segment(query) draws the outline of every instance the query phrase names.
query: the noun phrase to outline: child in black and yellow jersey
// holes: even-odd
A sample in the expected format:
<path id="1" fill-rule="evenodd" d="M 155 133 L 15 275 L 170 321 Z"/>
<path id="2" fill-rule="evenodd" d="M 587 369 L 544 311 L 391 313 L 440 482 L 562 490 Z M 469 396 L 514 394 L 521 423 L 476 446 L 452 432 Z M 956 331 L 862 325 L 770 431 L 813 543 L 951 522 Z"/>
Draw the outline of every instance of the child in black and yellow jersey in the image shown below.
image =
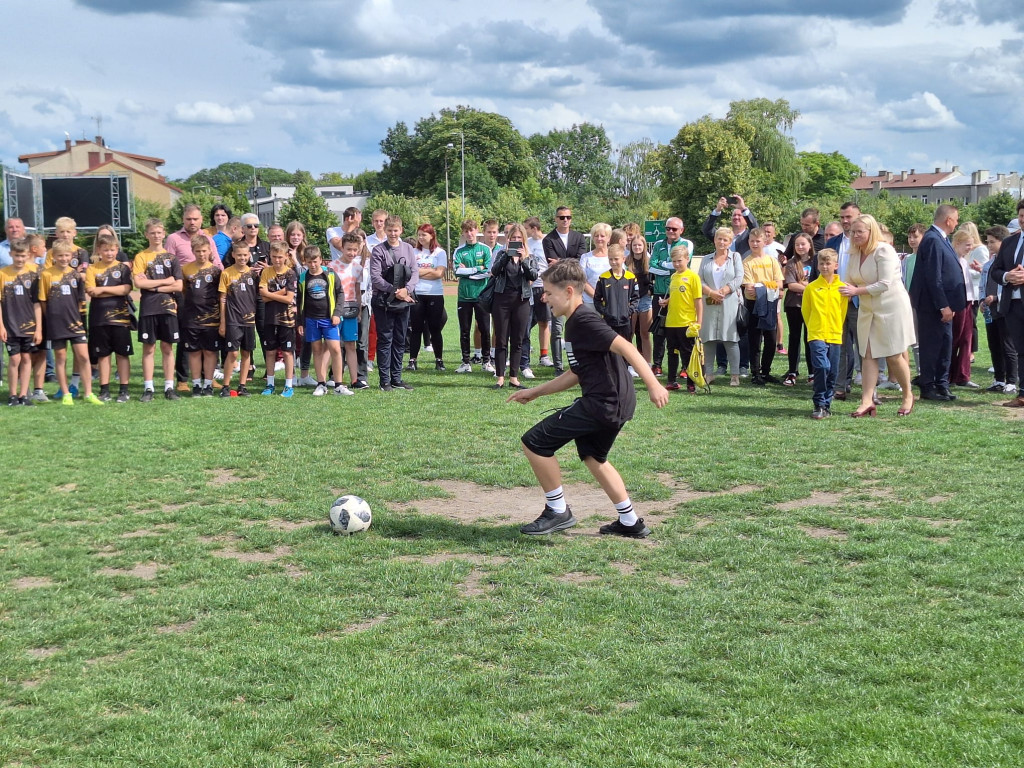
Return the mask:
<path id="1" fill-rule="evenodd" d="M 219 287 L 221 312 L 218 332 L 223 339 L 227 353 L 223 366 L 224 378 L 220 397 L 246 396 L 250 394 L 246 387 L 250 369 L 252 353 L 255 347 L 255 323 L 258 286 L 258 276 L 248 267 L 251 256 L 249 245 L 244 240 L 233 243 L 231 251 L 233 263 L 221 273 Z M 236 358 L 240 355 L 241 361 L 238 391 L 231 390 L 230 383 Z"/>
<path id="2" fill-rule="evenodd" d="M 164 247 L 165 227 L 160 219 L 152 218 L 146 222 L 145 234 L 149 243 L 147 249 L 136 255 L 133 264 L 133 280 L 141 295 L 138 337 L 143 346 L 143 366 L 144 388 L 141 402 L 151 402 L 154 396 L 155 345 L 159 341 L 161 349 L 165 399 L 178 400 L 174 380 L 174 346 L 180 339 L 175 297 L 182 289 L 181 267 L 176 257 L 166 251 Z"/>
<path id="3" fill-rule="evenodd" d="M 11 265 L 0 269 L 0 339 L 6 344 L 9 357 L 9 367 L 8 372 L 10 388 L 9 405 L 33 405 L 28 395 L 32 368 L 32 353 L 36 351 L 42 339 L 41 319 L 37 285 L 39 267 L 29 259 L 29 245 L 25 239 L 18 239 L 10 244 Z"/>
<path id="4" fill-rule="evenodd" d="M 275 351 L 281 350 L 285 366 L 285 386 L 281 396 L 288 398 L 293 396 L 296 308 L 295 303 L 298 281 L 286 242 L 271 242 L 270 247 L 271 266 L 263 268 L 260 277 L 259 292 L 264 301 L 265 311 L 262 342 L 266 364 L 267 385 L 261 394 L 272 395 L 275 388 L 274 379 Z"/>
<path id="5" fill-rule="evenodd" d="M 43 270 L 38 281 L 38 293 L 42 316 L 45 322 L 45 334 L 48 347 L 54 352 L 55 370 L 62 395 L 62 403 L 69 406 L 75 403 L 68 386 L 66 369 L 67 343 L 71 342 L 75 370 L 88 372 L 90 368 L 88 360 L 88 341 L 82 319 L 85 303 L 84 282 L 81 275 L 69 265 L 74 254 L 72 245 L 65 241 L 56 241 L 51 250 L 54 266 Z M 85 402 L 96 405 L 104 404 L 91 391 L 91 375 L 86 374 L 81 379 Z"/>
<path id="6" fill-rule="evenodd" d="M 220 278 L 222 270 L 212 260 L 213 253 L 206 235 L 201 233 L 191 238 L 190 246 L 197 260 L 182 267 L 184 294 L 181 322 L 182 328 L 182 342 L 187 350 L 192 380 L 192 397 L 213 396 L 213 375 L 222 341 L 219 334 L 220 316 Z"/>
<path id="7" fill-rule="evenodd" d="M 100 393 L 98 398 L 104 402 L 110 401 L 111 354 L 116 355 L 119 384 L 118 402 L 127 402 L 131 357 L 134 353 L 131 336 L 132 317 L 128 305 L 128 298 L 133 286 L 131 268 L 118 260 L 119 244 L 111 235 L 98 235 L 94 249 L 97 261 L 88 266 L 85 277 L 85 292 L 90 297 L 89 316 L 89 351 L 91 363 L 99 368 Z"/>

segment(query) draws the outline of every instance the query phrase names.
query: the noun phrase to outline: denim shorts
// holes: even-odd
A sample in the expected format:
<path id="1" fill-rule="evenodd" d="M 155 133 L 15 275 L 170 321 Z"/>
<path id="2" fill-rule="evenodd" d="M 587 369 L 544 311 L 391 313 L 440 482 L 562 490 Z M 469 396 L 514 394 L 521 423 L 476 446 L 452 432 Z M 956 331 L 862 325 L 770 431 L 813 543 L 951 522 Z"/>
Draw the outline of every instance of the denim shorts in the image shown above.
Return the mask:
<path id="1" fill-rule="evenodd" d="M 653 297 L 649 295 L 640 298 L 637 307 L 637 312 L 640 313 L 646 312 L 651 310 L 653 305 Z"/>

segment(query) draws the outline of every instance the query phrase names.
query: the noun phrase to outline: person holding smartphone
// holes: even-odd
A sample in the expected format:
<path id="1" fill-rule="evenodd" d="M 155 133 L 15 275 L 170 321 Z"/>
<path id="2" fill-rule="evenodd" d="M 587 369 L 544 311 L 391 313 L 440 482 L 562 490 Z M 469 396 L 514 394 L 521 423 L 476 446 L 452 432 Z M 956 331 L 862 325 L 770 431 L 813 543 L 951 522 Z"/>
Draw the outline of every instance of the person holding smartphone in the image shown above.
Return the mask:
<path id="1" fill-rule="evenodd" d="M 495 353 L 496 389 L 502 389 L 505 384 L 505 366 L 507 361 L 510 365 L 509 384 L 516 389 L 524 389 L 518 378 L 522 349 L 522 341 L 530 319 L 530 301 L 532 297 L 532 284 L 538 275 L 538 267 L 526 248 L 526 232 L 523 226 L 517 223 L 508 230 L 506 247 L 498 252 L 491 267 L 491 273 L 494 277 L 494 293 L 492 306 L 493 338 Z"/>

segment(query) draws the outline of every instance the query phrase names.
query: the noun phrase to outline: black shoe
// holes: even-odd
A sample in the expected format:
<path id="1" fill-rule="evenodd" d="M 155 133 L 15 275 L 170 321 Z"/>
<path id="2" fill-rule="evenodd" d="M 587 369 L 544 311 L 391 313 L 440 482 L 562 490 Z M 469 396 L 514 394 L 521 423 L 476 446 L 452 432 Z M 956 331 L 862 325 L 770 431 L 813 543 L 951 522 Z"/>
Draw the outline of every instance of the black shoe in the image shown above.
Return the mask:
<path id="1" fill-rule="evenodd" d="M 398 382 L 393 382 L 392 387 L 395 389 L 400 389 L 408 391 L 412 391 L 414 388 L 406 382 L 402 381 L 396 381 Z"/>
<path id="2" fill-rule="evenodd" d="M 380 390 L 383 391 L 388 392 L 393 391 L 394 387 L 390 384 L 380 384 Z"/>
<path id="3" fill-rule="evenodd" d="M 29 407 L 34 407 L 35 405 L 28 396 L 24 396 L 19 398 L 19 405 Z M 108 398 L 109 401 L 109 395 Z"/>
<path id="4" fill-rule="evenodd" d="M 481 365 L 483 362 L 481 355 L 474 355 L 469 359 L 471 364 Z"/>
<path id="5" fill-rule="evenodd" d="M 251 394 L 245 385 L 240 385 L 237 391 L 237 397 L 249 397 Z"/>
<path id="6" fill-rule="evenodd" d="M 821 420 L 826 418 L 826 413 L 825 409 L 816 407 L 811 413 L 810 417 L 815 420 Z"/>
<path id="7" fill-rule="evenodd" d="M 410 359 L 407 364 L 405 370 L 412 371 L 418 371 L 417 363 L 416 359 Z"/>
<path id="8" fill-rule="evenodd" d="M 219 397 L 224 398 L 229 398 L 231 390 L 229 386 L 222 386 L 219 393 Z"/>
<path id="9" fill-rule="evenodd" d="M 202 397 L 210 397 L 214 396 L 213 388 L 212 385 L 202 387 Z"/>
<path id="10" fill-rule="evenodd" d="M 101 390 L 97 398 L 103 402 L 111 402 L 112 398 L 109 390 Z"/>
<path id="11" fill-rule="evenodd" d="M 173 401 L 179 400 L 180 398 L 174 388 L 167 388 L 164 393 L 165 399 Z"/>
<path id="12" fill-rule="evenodd" d="M 920 377 L 919 375 L 912 377 L 911 382 L 910 382 L 912 386 L 919 386 L 920 382 Z"/>
<path id="13" fill-rule="evenodd" d="M 571 509 L 567 504 L 565 512 L 558 513 L 546 505 L 543 512 L 536 520 L 519 528 L 522 535 L 545 535 L 570 528 L 575 526 L 577 522 L 572 513 Z"/>
<path id="14" fill-rule="evenodd" d="M 360 390 L 369 389 L 369 386 L 367 382 L 363 380 L 358 380 L 349 387 L 352 390 Z"/>
<path id="15" fill-rule="evenodd" d="M 435 370 L 440 371 L 445 371 L 446 368 L 442 360 L 435 360 Z"/>
<path id="16" fill-rule="evenodd" d="M 750 381 L 753 386 L 763 387 L 767 384 L 764 378 L 760 376 L 752 376 Z"/>
<path id="17" fill-rule="evenodd" d="M 948 401 L 953 401 L 957 400 L 957 396 L 951 393 L 948 387 L 937 387 L 939 393 L 945 396 Z"/>
<path id="18" fill-rule="evenodd" d="M 127 390 L 124 390 L 119 392 L 116 402 L 121 403 L 129 402 L 130 396 Z"/>
<path id="19" fill-rule="evenodd" d="M 12 407 L 20 405 L 20 398 L 17 396 L 9 396 L 8 406 Z"/>
<path id="20" fill-rule="evenodd" d="M 631 526 L 624 525 L 618 520 L 600 527 L 599 534 L 606 535 L 615 535 L 629 538 L 640 539 L 645 538 L 649 535 L 651 531 L 644 523 L 643 518 L 639 518 L 636 523 Z"/>
<path id="21" fill-rule="evenodd" d="M 942 393 L 940 389 L 931 386 L 930 388 L 922 389 L 920 395 L 920 399 L 924 400 L 941 401 L 950 401 L 949 397 Z"/>
<path id="22" fill-rule="evenodd" d="M 763 377 L 763 379 L 766 383 L 777 384 L 783 383 L 776 377 L 772 375 L 768 374 Z"/>
<path id="23" fill-rule="evenodd" d="M 192 397 L 197 398 L 202 396 L 202 387 L 199 385 L 193 385 L 192 390 Z"/>
<path id="24" fill-rule="evenodd" d="M 140 398 L 140 402 L 151 402 L 154 398 L 154 391 L 151 389 L 146 389 Z"/>

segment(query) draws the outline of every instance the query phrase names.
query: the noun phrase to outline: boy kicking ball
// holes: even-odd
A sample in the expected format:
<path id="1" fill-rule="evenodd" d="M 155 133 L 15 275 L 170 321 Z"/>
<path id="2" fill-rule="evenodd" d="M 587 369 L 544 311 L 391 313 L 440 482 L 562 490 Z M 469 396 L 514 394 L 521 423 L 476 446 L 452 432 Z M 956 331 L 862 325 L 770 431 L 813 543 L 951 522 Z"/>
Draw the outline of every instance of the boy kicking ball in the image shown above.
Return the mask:
<path id="1" fill-rule="evenodd" d="M 553 314 L 565 317 L 564 338 L 570 370 L 537 387 L 513 392 L 507 401 L 525 403 L 542 396 L 565 391 L 579 384 L 583 393 L 574 403 L 545 418 L 522 436 L 523 449 L 546 496 L 546 504 L 540 517 L 519 529 L 524 535 L 544 535 L 574 527 L 577 522 L 564 498 L 560 468 L 555 452 L 570 441 L 575 441 L 578 454 L 616 508 L 618 520 L 600 527 L 599 533 L 644 539 L 651 532 L 636 514 L 620 475 L 606 458 L 621 428 L 634 415 L 636 396 L 627 366 L 632 365 L 646 384 L 652 404 L 661 409 L 668 403 L 668 392 L 658 381 L 636 348 L 612 329 L 593 308 L 583 304 L 582 296 L 587 277 L 577 260 L 563 259 L 543 274 L 544 298 Z"/>

